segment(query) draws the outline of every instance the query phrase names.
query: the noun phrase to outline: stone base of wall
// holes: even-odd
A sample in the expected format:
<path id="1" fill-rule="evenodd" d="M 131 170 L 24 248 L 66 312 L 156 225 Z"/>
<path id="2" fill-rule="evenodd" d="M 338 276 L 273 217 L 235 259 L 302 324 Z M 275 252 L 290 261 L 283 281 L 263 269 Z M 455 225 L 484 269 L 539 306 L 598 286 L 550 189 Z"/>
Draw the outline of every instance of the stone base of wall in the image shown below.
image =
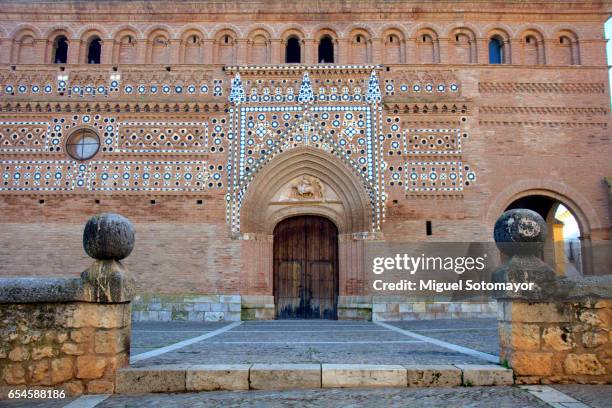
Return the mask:
<path id="1" fill-rule="evenodd" d="M 242 295 L 242 320 L 275 320 L 275 305 L 273 296 L 265 295 Z"/>
<path id="2" fill-rule="evenodd" d="M 133 321 L 241 321 L 241 295 L 210 295 L 156 294 L 143 294 L 135 297 L 133 301 L 133 308 L 132 317 Z"/>
<path id="3" fill-rule="evenodd" d="M 372 321 L 372 300 L 371 296 L 339 296 L 337 309 L 338 311 L 338 320 L 359 320 Z"/>
<path id="4" fill-rule="evenodd" d="M 145 294 L 136 296 L 133 302 L 132 321 L 210 321 L 271 320 L 275 319 L 275 308 L 274 297 L 270 295 L 190 295 Z M 338 320 L 389 321 L 470 318 L 493 318 L 497 316 L 496 302 L 459 302 L 403 300 L 379 298 L 372 300 L 372 296 L 338 296 Z"/>
<path id="5" fill-rule="evenodd" d="M 534 302 L 519 300 L 499 300 L 500 359 L 507 362 L 514 371 L 517 384 L 558 383 L 585 383 L 608 384 L 612 382 L 612 350 L 610 340 L 610 328 L 612 324 L 612 300 L 597 300 Z"/>
<path id="6" fill-rule="evenodd" d="M 101 304 L 78 302 L 69 303 L 0 304 L 0 399 L 5 398 L 10 390 L 23 389 L 47 389 L 65 390 L 67 395 L 79 395 L 85 393 L 113 393 L 115 389 L 115 374 L 117 369 L 127 365 L 129 358 L 130 326 L 130 304 Z"/>
<path id="7" fill-rule="evenodd" d="M 467 302 L 423 301 L 387 301 L 380 299 L 374 299 L 372 306 L 372 320 L 377 321 L 399 321 L 422 320 L 445 319 L 474 318 L 495 318 L 497 315 L 497 307 L 495 301 L 487 302 Z"/>

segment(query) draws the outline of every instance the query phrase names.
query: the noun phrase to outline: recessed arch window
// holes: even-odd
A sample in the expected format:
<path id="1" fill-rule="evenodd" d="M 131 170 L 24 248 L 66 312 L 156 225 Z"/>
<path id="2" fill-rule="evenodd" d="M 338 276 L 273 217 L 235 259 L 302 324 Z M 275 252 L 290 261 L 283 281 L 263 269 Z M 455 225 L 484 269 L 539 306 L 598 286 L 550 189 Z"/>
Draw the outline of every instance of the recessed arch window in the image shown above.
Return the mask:
<path id="1" fill-rule="evenodd" d="M 301 63 L 301 49 L 300 40 L 296 37 L 290 37 L 287 41 L 285 51 L 285 63 Z"/>
<path id="2" fill-rule="evenodd" d="M 334 63 L 334 47 L 332 38 L 328 35 L 324 35 L 321 39 L 319 43 L 318 52 L 318 59 L 319 63 Z"/>
<path id="3" fill-rule="evenodd" d="M 66 144 L 66 150 L 69 155 L 76 160 L 82 161 L 90 159 L 97 154 L 100 147 L 100 140 L 97 134 L 93 130 L 87 129 L 81 129 L 72 133 L 69 137 Z"/>
<path id="4" fill-rule="evenodd" d="M 53 63 L 58 64 L 67 64 L 68 48 L 68 40 L 66 36 L 60 35 L 54 40 L 53 47 Z"/>
<path id="5" fill-rule="evenodd" d="M 489 42 L 489 64 L 504 64 L 504 48 L 503 41 L 498 37 L 492 37 Z"/>
<path id="6" fill-rule="evenodd" d="M 89 41 L 87 53 L 87 64 L 101 64 L 101 39 L 96 36 Z"/>

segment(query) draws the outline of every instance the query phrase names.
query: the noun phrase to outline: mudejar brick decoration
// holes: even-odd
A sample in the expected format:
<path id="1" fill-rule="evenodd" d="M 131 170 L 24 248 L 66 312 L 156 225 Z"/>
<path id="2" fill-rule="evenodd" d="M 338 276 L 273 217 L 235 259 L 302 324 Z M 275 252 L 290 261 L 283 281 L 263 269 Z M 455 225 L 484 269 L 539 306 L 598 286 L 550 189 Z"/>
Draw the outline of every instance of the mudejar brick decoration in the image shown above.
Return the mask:
<path id="1" fill-rule="evenodd" d="M 582 274 L 603 274 L 610 260 L 589 249 L 610 240 L 610 197 L 603 179 L 610 177 L 609 96 L 603 22 L 609 17 L 606 2 L 541 2 L 535 5 L 516 0 L 490 6 L 481 2 L 328 1 L 324 10 L 286 1 L 240 2 L 155 2 L 155 14 L 143 2 L 59 1 L 48 3 L 8 0 L 0 8 L 0 275 L 62 275 L 85 258 L 75 237 L 90 215 L 115 211 L 131 219 L 139 233 L 139 244 L 125 264 L 136 274 L 135 320 L 226 320 L 274 318 L 274 227 L 288 217 L 309 215 L 330 219 L 338 228 L 338 318 L 402 319 L 406 308 L 429 317 L 492 316 L 492 304 L 449 305 L 442 311 L 408 299 L 372 298 L 364 253 L 373 242 L 490 242 L 495 220 L 516 201 L 536 196 L 566 207 L 578 222 Z"/>

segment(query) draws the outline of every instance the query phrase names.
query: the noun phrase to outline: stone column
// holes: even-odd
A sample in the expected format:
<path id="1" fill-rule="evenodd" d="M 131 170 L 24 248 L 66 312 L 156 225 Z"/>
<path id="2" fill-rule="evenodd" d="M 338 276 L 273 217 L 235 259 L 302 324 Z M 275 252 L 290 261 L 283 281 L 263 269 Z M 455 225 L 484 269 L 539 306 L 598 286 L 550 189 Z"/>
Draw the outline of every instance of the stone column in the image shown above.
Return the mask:
<path id="1" fill-rule="evenodd" d="M 110 393 L 115 391 L 117 370 L 128 365 L 131 321 L 131 303 L 134 293 L 135 281 L 119 261 L 129 255 L 134 245 L 134 232 L 132 224 L 125 218 L 115 214 L 104 214 L 90 218 L 86 226 L 83 236 L 84 250 L 96 260 L 77 278 L 0 278 L 0 362 L 3 369 L 0 375 L 0 398 L 4 398 L 9 389 L 51 387 L 56 390 L 64 390 L 67 395 Z"/>
<path id="2" fill-rule="evenodd" d="M 270 39 L 270 59 L 269 64 L 282 64 L 285 62 L 284 57 L 283 41 L 280 39 Z"/>
<path id="3" fill-rule="evenodd" d="M 489 38 L 476 38 L 477 59 L 476 63 L 483 64 L 489 64 Z"/>
<path id="4" fill-rule="evenodd" d="M 169 64 L 171 65 L 175 64 L 179 64 L 179 53 L 180 49 L 181 41 L 180 39 L 173 39 L 169 41 L 170 54 L 169 57 Z"/>
<path id="5" fill-rule="evenodd" d="M 416 39 L 414 38 L 410 38 L 406 40 L 405 49 L 405 63 L 410 64 L 414 64 L 418 63 L 416 53 Z"/>
<path id="6" fill-rule="evenodd" d="M 338 53 L 338 59 L 337 63 L 340 64 L 351 64 L 349 49 L 350 45 L 350 41 L 347 39 L 342 38 L 344 39 L 338 39 L 337 41 Z"/>
<path id="7" fill-rule="evenodd" d="M 317 60 L 318 56 L 318 42 L 313 39 L 304 39 L 304 63 L 309 64 L 315 64 L 319 62 Z"/>
<path id="8" fill-rule="evenodd" d="M 438 39 L 439 49 L 439 57 L 437 62 L 445 64 L 449 63 L 453 63 L 453 61 L 450 61 L 449 56 L 449 39 L 445 37 L 444 38 L 440 38 Z"/>
<path id="9" fill-rule="evenodd" d="M 567 382 L 592 383 L 608 383 L 612 375 L 612 370 L 607 363 L 610 349 L 609 330 L 609 318 L 612 314 L 612 276 L 587 277 L 577 282 L 555 276 L 555 271 L 536 256 L 541 252 L 547 234 L 546 223 L 539 214 L 530 210 L 518 209 L 505 212 L 497 221 L 494 228 L 494 235 L 498 248 L 510 259 L 493 273 L 493 283 L 507 285 L 528 285 L 519 289 L 507 287 L 495 292 L 497 298 L 500 342 L 500 362 L 513 368 L 516 384 L 527 384 Z M 532 289 L 526 289 L 531 283 Z"/>
<path id="10" fill-rule="evenodd" d="M 137 39 L 136 42 L 136 59 L 135 64 L 141 64 L 150 63 L 150 49 L 148 46 L 148 39 Z"/>
<path id="11" fill-rule="evenodd" d="M 69 40 L 68 48 L 67 63 L 70 64 L 76 64 L 80 63 L 81 43 L 82 42 L 78 39 L 73 39 Z"/>
<path id="12" fill-rule="evenodd" d="M 383 56 L 382 54 L 383 50 L 382 43 L 382 39 L 380 38 L 372 38 L 371 41 L 371 56 L 369 62 L 375 64 L 382 64 L 383 62 Z"/>
<path id="13" fill-rule="evenodd" d="M 106 39 L 101 41 L 101 47 L 102 45 L 101 54 L 101 64 L 112 64 L 114 63 L 113 58 L 113 53 L 115 46 L 115 41 L 112 39 Z"/>
<path id="14" fill-rule="evenodd" d="M 212 64 L 215 62 L 214 49 L 214 40 L 210 39 L 203 39 L 203 63 L 206 64 Z"/>
<path id="15" fill-rule="evenodd" d="M 248 39 L 236 39 L 237 48 L 235 56 L 233 63 L 239 65 L 243 65 L 248 64 Z"/>
<path id="16" fill-rule="evenodd" d="M 242 320 L 265 320 L 274 319 L 275 315 L 274 299 L 273 294 L 273 235 L 258 233 L 246 233 L 241 236 L 243 254 L 242 258 L 245 262 L 241 270 L 241 279 L 242 315 Z"/>

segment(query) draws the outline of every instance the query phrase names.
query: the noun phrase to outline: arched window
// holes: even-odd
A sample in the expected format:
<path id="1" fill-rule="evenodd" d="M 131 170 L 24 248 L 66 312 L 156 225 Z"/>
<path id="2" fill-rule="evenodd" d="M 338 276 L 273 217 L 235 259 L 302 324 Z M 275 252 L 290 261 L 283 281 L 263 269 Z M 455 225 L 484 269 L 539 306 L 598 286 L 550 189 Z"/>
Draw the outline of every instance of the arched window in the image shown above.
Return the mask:
<path id="1" fill-rule="evenodd" d="M 125 35 L 120 39 L 119 48 L 118 62 L 122 64 L 130 63 L 134 63 L 136 59 L 136 47 L 135 49 L 136 42 L 134 38 L 131 34 L 127 34 L 129 35 Z"/>
<path id="2" fill-rule="evenodd" d="M 169 63 L 169 42 L 167 38 L 163 35 L 159 35 L 154 38 L 151 47 L 151 64 L 165 64 Z"/>
<path id="3" fill-rule="evenodd" d="M 350 55 L 350 59 L 351 63 L 356 64 L 364 64 L 368 62 L 368 46 L 366 38 L 363 34 L 356 34 L 353 38 L 353 40 L 350 45 L 351 46 Z"/>
<path id="4" fill-rule="evenodd" d="M 87 52 L 87 64 L 101 64 L 101 39 L 98 37 L 93 37 L 89 42 Z"/>
<path id="5" fill-rule="evenodd" d="M 235 63 L 234 42 L 234 38 L 228 34 L 224 34 L 219 38 L 218 43 L 218 58 L 217 63 L 223 64 L 230 65 Z"/>
<path id="6" fill-rule="evenodd" d="M 65 35 L 60 35 L 54 40 L 53 49 L 53 63 L 58 64 L 67 64 L 68 48 L 68 41 Z"/>
<path id="7" fill-rule="evenodd" d="M 301 51 L 300 40 L 296 37 L 290 37 L 287 41 L 285 51 L 285 63 L 301 63 Z"/>
<path id="8" fill-rule="evenodd" d="M 186 64 L 195 64 L 202 63 L 201 42 L 200 37 L 195 34 L 188 36 L 183 44 L 184 48 L 184 57 L 183 62 Z"/>
<path id="9" fill-rule="evenodd" d="M 559 57 L 559 64 L 564 65 L 576 65 L 580 64 L 580 54 L 578 46 L 578 41 L 574 38 L 572 38 L 568 35 L 561 35 L 559 38 L 559 45 L 558 43 L 559 51 L 558 53 Z"/>
<path id="10" fill-rule="evenodd" d="M 542 50 L 540 48 L 542 45 L 535 36 L 531 35 L 527 35 L 524 40 L 523 49 L 523 63 L 527 65 L 533 65 L 542 64 L 543 62 L 541 57 L 543 56 Z"/>
<path id="11" fill-rule="evenodd" d="M 264 64 L 268 63 L 268 40 L 265 36 L 260 34 L 251 39 L 250 43 L 249 56 L 249 64 Z"/>
<path id="12" fill-rule="evenodd" d="M 331 37 L 327 35 L 321 38 L 318 48 L 318 63 L 334 63 L 334 48 L 333 41 Z"/>
<path id="13" fill-rule="evenodd" d="M 489 42 L 489 64 L 504 64 L 504 50 L 503 41 L 497 37 L 492 37 Z"/>
<path id="14" fill-rule="evenodd" d="M 455 63 L 460 64 L 465 64 L 474 62 L 472 47 L 472 43 L 471 38 L 467 35 L 463 33 L 457 33 L 454 38 L 454 46 L 453 53 L 454 51 L 453 59 Z"/>
<path id="15" fill-rule="evenodd" d="M 29 64 L 36 63 L 36 54 L 34 51 L 34 37 L 30 35 L 24 35 L 18 42 L 19 47 L 18 49 L 17 62 L 23 64 Z"/>
<path id="16" fill-rule="evenodd" d="M 418 55 L 418 59 L 419 63 L 426 64 L 438 63 L 436 42 L 433 37 L 429 34 L 424 34 L 419 37 L 417 44 Z"/>
<path id="17" fill-rule="evenodd" d="M 402 62 L 402 57 L 401 42 L 399 37 L 395 34 L 391 34 L 386 37 L 384 44 L 384 48 L 383 59 L 384 63 L 393 64 L 397 64 Z"/>

